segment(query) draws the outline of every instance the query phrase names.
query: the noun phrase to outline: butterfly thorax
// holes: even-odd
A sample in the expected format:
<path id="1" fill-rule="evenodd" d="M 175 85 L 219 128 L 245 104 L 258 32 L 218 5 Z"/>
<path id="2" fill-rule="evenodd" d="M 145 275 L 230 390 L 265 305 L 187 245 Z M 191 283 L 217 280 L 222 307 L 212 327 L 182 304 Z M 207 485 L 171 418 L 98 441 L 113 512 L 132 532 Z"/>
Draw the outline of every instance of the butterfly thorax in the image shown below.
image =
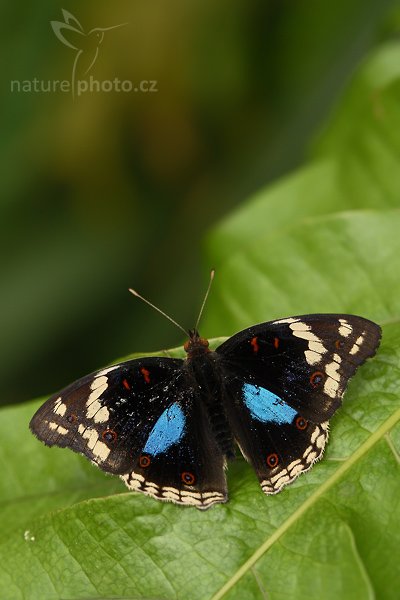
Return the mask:
<path id="1" fill-rule="evenodd" d="M 185 352 L 188 354 L 187 359 L 189 360 L 197 356 L 206 354 L 210 352 L 209 347 L 209 343 L 207 339 L 200 337 L 199 332 L 195 329 L 191 329 L 193 330 L 189 330 L 189 339 L 185 342 L 184 347 Z"/>
<path id="2" fill-rule="evenodd" d="M 192 379 L 194 387 L 198 392 L 198 397 L 204 407 L 212 430 L 216 441 L 223 455 L 229 458 L 235 458 L 234 445 L 229 424 L 222 401 L 223 388 L 219 363 L 220 359 L 219 355 L 215 352 L 210 351 L 207 340 L 200 337 L 197 330 L 190 331 L 191 336 L 185 345 L 185 349 L 188 355 L 186 363 L 186 368 Z"/>

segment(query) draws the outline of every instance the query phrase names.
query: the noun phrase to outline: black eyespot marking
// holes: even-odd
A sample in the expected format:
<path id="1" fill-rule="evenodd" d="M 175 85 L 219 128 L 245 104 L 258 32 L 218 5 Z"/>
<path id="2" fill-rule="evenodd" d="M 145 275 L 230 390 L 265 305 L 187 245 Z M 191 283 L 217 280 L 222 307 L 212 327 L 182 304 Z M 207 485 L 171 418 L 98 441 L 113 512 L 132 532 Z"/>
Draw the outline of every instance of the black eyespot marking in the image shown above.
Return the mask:
<path id="1" fill-rule="evenodd" d="M 149 467 L 151 463 L 151 460 L 149 456 L 147 455 L 141 455 L 139 459 L 139 463 L 140 467 L 145 468 Z"/>
<path id="2" fill-rule="evenodd" d="M 277 454 L 275 453 L 271 453 L 273 454 L 269 454 L 266 459 L 267 465 L 271 468 L 273 468 L 278 465 L 279 461 L 279 458 Z"/>
<path id="3" fill-rule="evenodd" d="M 115 442 L 117 438 L 117 433 L 114 431 L 110 429 L 106 429 L 102 434 L 102 437 L 105 442 L 109 444 Z"/>
<path id="4" fill-rule="evenodd" d="M 195 483 L 196 479 L 194 474 L 190 472 L 184 472 L 181 474 L 181 478 L 184 484 L 185 483 L 187 485 L 192 485 Z"/>
<path id="5" fill-rule="evenodd" d="M 69 414 L 66 418 L 67 422 L 71 423 L 75 423 L 73 422 L 77 421 L 77 416 L 74 414 Z"/>
<path id="6" fill-rule="evenodd" d="M 304 430 L 306 429 L 308 425 L 308 421 L 302 417 L 300 416 L 296 418 L 295 424 L 298 430 Z"/>
<path id="7" fill-rule="evenodd" d="M 311 385 L 315 388 L 319 386 L 322 383 L 324 379 L 324 375 L 322 372 L 318 371 L 315 371 L 310 377 L 310 381 Z"/>
<path id="8" fill-rule="evenodd" d="M 338 339 L 337 341 L 336 339 L 335 346 L 337 350 L 338 348 L 338 350 L 343 348 L 345 344 L 346 343 L 342 340 Z"/>

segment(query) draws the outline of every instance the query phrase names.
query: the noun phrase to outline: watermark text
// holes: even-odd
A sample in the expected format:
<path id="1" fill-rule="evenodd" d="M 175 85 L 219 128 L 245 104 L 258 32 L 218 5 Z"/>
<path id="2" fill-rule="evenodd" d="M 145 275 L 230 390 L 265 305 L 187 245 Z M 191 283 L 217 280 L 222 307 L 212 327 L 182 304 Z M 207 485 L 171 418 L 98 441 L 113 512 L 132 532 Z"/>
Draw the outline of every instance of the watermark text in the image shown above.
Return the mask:
<path id="1" fill-rule="evenodd" d="M 154 93 L 158 92 L 158 82 L 155 80 L 142 80 L 135 84 L 129 80 L 122 80 L 117 77 L 107 80 L 100 80 L 96 79 L 91 75 L 88 79 L 84 79 L 75 81 L 65 80 L 44 80 L 37 78 L 30 80 L 11 80 L 10 84 L 11 92 L 22 93 L 73 93 L 79 96 L 88 93 L 104 92 L 131 93 Z"/>

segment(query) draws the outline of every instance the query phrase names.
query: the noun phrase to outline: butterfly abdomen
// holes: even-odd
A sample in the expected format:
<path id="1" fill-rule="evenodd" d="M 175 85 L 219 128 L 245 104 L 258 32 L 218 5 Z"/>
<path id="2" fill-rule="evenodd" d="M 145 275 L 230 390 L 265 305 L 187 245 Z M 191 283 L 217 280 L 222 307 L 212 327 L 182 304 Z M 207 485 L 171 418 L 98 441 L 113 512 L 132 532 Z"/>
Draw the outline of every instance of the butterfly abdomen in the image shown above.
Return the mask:
<path id="1" fill-rule="evenodd" d="M 191 360 L 187 361 L 187 367 L 193 378 L 198 392 L 198 396 L 206 411 L 211 430 L 218 446 L 222 453 L 229 458 L 234 458 L 234 444 L 231 431 L 222 401 L 222 384 L 217 362 L 220 357 L 213 352 L 209 352 L 192 358 Z"/>

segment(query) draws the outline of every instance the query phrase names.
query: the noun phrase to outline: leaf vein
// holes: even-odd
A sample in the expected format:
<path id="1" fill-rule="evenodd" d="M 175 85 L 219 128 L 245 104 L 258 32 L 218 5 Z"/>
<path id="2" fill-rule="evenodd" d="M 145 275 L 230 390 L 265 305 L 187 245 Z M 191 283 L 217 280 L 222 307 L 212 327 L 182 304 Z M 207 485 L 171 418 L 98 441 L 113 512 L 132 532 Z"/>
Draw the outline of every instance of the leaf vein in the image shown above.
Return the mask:
<path id="1" fill-rule="evenodd" d="M 325 481 L 303 504 L 282 523 L 270 537 L 265 540 L 226 583 L 223 587 L 218 590 L 211 600 L 220 600 L 253 566 L 270 548 L 273 544 L 283 536 L 298 519 L 301 516 L 319 500 L 319 498 L 337 482 L 344 473 L 348 470 L 376 444 L 400 419 L 400 407 L 359 447 L 349 459 L 342 463 L 332 476 Z"/>

